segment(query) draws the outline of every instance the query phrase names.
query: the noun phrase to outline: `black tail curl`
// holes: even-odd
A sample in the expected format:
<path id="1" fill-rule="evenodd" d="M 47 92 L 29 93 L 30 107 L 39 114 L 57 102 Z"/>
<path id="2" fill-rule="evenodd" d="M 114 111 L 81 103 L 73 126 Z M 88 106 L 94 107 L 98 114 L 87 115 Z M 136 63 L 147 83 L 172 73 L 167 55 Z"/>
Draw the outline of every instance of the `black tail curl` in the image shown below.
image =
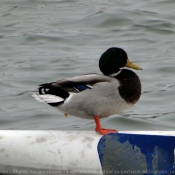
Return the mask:
<path id="1" fill-rule="evenodd" d="M 69 97 L 70 94 L 66 91 L 57 86 L 52 85 L 52 83 L 47 83 L 45 84 L 41 84 L 39 88 L 39 94 L 49 94 L 58 96 L 64 99 L 67 99 L 65 98 Z"/>

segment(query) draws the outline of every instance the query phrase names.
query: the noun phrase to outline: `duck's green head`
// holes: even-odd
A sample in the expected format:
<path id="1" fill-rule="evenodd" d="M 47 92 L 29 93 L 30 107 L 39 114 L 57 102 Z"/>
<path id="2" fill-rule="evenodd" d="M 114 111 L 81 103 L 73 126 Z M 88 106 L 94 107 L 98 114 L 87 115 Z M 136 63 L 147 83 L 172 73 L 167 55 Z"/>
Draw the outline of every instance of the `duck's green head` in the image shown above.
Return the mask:
<path id="1" fill-rule="evenodd" d="M 104 52 L 100 58 L 99 63 L 99 67 L 101 71 L 104 75 L 109 75 L 118 72 L 120 68 L 124 67 L 128 67 L 139 70 L 143 70 L 140 67 L 132 63 L 128 58 L 127 54 L 124 50 L 120 48 L 113 47 Z"/>

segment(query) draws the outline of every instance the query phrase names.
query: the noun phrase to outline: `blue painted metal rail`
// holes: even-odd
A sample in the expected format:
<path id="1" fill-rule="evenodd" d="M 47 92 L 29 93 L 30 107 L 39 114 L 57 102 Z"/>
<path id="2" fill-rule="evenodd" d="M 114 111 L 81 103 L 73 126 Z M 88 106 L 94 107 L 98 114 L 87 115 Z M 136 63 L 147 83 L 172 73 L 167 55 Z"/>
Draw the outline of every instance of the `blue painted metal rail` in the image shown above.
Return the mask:
<path id="1" fill-rule="evenodd" d="M 98 145 L 98 149 L 100 161 L 102 166 L 103 174 L 106 175 L 122 174 L 123 175 L 175 175 L 175 159 L 174 155 L 175 149 L 175 136 L 146 135 L 130 134 L 123 134 L 117 133 L 119 134 L 108 134 L 101 138 Z"/>

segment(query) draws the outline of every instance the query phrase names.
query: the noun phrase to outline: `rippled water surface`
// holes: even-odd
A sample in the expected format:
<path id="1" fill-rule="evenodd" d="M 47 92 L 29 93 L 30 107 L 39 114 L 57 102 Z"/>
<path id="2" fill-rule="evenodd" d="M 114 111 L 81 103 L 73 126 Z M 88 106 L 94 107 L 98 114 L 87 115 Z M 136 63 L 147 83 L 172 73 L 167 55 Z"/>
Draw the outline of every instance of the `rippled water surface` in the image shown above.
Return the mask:
<path id="1" fill-rule="evenodd" d="M 32 98 L 32 94 L 40 84 L 74 76 L 79 74 L 90 73 L 100 73 L 98 66 L 98 60 L 102 53 L 108 48 L 114 46 L 125 49 L 130 60 L 142 67 L 144 71 L 135 71 L 140 77 L 142 84 L 142 94 L 141 98 L 137 104 L 131 108 L 121 113 L 102 120 L 103 126 L 120 130 L 175 130 L 175 19 L 175 2 L 172 0 L 168 1 L 164 0 L 156 1 L 133 1 L 91 0 L 87 1 L 75 0 L 35 0 L 31 1 L 25 0 L 0 0 L 0 7 L 0 90 L 0 129 L 8 129 L 63 130 L 94 130 L 94 122 L 90 120 L 85 120 L 71 116 L 67 118 L 60 112 L 44 103 L 39 103 Z"/>

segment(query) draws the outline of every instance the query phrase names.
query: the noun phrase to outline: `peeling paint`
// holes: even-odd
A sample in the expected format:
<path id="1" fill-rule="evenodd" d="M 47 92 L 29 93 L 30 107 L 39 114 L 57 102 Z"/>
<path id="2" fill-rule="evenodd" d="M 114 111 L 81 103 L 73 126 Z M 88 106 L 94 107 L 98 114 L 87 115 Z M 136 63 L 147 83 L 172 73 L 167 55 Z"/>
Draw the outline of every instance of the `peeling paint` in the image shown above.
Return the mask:
<path id="1" fill-rule="evenodd" d="M 31 136 L 27 136 L 26 138 L 31 138 Z"/>
<path id="2" fill-rule="evenodd" d="M 83 143 L 86 142 L 87 142 L 87 147 L 91 149 L 92 147 L 91 143 L 94 141 L 94 138 L 88 137 L 89 136 L 85 137 L 82 141 Z"/>
<path id="3" fill-rule="evenodd" d="M 36 143 L 35 142 L 31 142 L 28 144 L 32 145 Z"/>
<path id="4" fill-rule="evenodd" d="M 37 139 L 36 137 L 36 142 L 39 143 L 46 142 L 48 140 L 46 138 L 38 137 Z"/>
<path id="5" fill-rule="evenodd" d="M 59 150 L 58 148 L 58 153 L 61 154 L 60 148 Z"/>
<path id="6" fill-rule="evenodd" d="M 5 148 L 1 148 L 0 151 L 2 154 L 5 150 Z"/>
<path id="7" fill-rule="evenodd" d="M 80 153 L 82 157 L 83 158 L 85 154 L 83 149 Z"/>
<path id="8" fill-rule="evenodd" d="M 83 140 L 83 142 L 89 141 L 91 142 L 95 139 L 93 138 L 87 136 L 87 138 L 86 136 Z"/>
<path id="9" fill-rule="evenodd" d="M 89 143 L 88 142 L 87 147 L 91 149 L 92 147 L 91 143 Z"/>

